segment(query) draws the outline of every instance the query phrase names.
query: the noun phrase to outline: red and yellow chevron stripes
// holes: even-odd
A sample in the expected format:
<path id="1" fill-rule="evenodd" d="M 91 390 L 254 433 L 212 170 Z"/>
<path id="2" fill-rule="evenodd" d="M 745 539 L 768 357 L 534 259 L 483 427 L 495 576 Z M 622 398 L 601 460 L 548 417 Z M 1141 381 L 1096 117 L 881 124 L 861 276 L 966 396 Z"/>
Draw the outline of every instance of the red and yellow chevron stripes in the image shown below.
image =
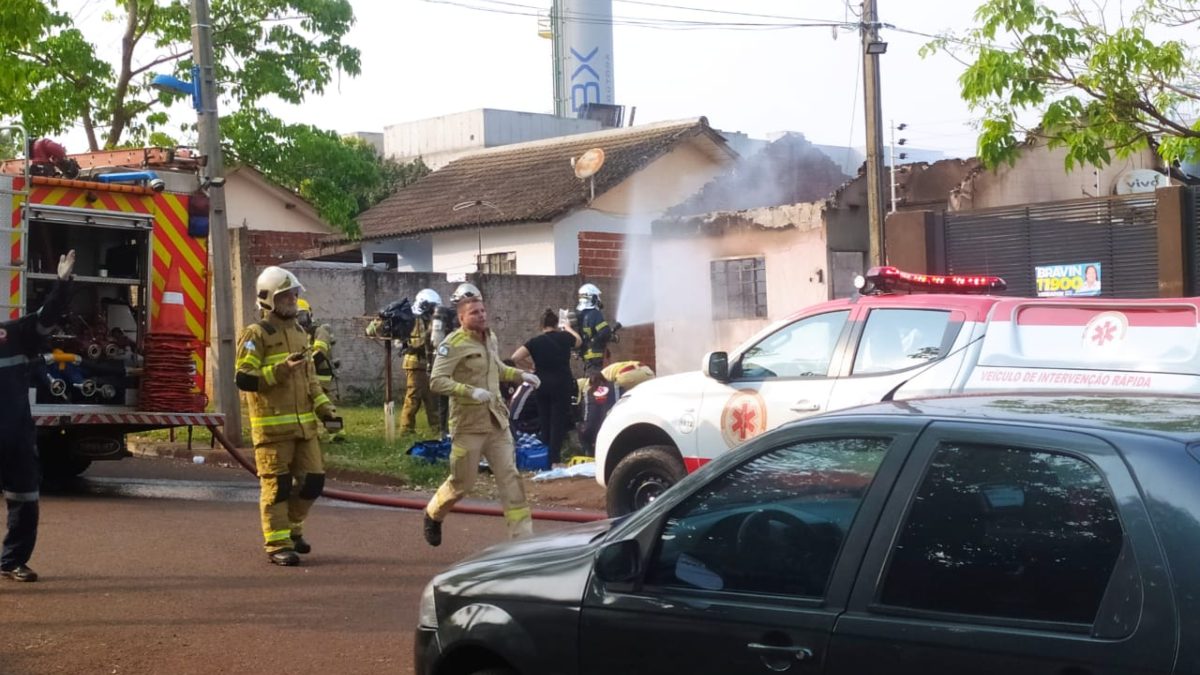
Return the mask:
<path id="1" fill-rule="evenodd" d="M 17 230 L 22 226 L 21 207 L 23 197 L 19 195 L 14 195 L 11 217 L 11 226 L 13 230 L 10 234 L 10 255 L 8 259 L 14 264 L 25 264 L 21 258 L 22 240 L 23 234 Z M 10 309 L 8 318 L 14 320 L 20 317 L 22 310 L 20 306 L 22 275 L 18 270 L 9 271 L 8 293 Z M 24 179 L 17 179 L 13 181 L 15 189 L 21 189 Z"/>
<path id="2" fill-rule="evenodd" d="M 130 213 L 153 215 L 152 254 L 150 300 L 151 323 L 157 316 L 171 265 L 180 265 L 187 325 L 198 343 L 194 353 L 196 391 L 203 391 L 207 340 L 209 286 L 207 240 L 190 237 L 187 232 L 188 212 L 188 196 L 170 193 L 154 193 L 121 185 L 103 186 L 69 181 L 34 179 L 29 198 L 32 203 Z M 21 211 L 19 197 L 14 200 L 13 223 L 20 223 Z M 20 245 L 19 235 L 14 234 L 13 251 L 19 257 Z M 14 292 L 19 293 L 19 278 Z"/>

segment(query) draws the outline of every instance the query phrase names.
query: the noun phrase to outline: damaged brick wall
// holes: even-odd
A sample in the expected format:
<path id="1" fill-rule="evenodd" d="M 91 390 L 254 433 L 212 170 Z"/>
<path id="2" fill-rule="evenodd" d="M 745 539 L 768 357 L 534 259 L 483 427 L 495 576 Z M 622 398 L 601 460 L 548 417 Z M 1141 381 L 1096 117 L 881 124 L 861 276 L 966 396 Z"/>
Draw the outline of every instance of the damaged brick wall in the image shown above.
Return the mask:
<path id="1" fill-rule="evenodd" d="M 595 277 L 615 279 L 620 277 L 625 241 L 625 235 L 620 233 L 583 231 L 578 234 L 579 262 L 579 273 L 587 277 Z"/>
<path id="2" fill-rule="evenodd" d="M 303 251 L 317 247 L 320 240 L 330 235 L 319 233 L 272 231 L 247 230 L 249 254 L 254 265 L 259 266 L 277 265 L 299 259 Z"/>

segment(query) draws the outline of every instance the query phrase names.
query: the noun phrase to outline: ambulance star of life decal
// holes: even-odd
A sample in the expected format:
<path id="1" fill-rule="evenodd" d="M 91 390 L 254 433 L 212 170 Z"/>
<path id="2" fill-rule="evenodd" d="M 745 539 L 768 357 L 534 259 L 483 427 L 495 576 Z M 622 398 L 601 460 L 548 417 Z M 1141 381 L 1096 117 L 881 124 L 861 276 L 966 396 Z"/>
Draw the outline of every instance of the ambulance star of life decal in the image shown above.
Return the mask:
<path id="1" fill-rule="evenodd" d="M 1084 347 L 1093 350 L 1109 350 L 1120 347 L 1124 343 L 1128 328 L 1128 319 L 1122 312 L 1109 311 L 1097 314 L 1085 325 L 1082 338 Z"/>
<path id="2" fill-rule="evenodd" d="M 721 414 L 721 429 L 723 438 L 730 447 L 738 445 L 763 432 L 767 427 L 767 418 L 765 402 L 756 390 L 740 390 L 730 397 Z"/>

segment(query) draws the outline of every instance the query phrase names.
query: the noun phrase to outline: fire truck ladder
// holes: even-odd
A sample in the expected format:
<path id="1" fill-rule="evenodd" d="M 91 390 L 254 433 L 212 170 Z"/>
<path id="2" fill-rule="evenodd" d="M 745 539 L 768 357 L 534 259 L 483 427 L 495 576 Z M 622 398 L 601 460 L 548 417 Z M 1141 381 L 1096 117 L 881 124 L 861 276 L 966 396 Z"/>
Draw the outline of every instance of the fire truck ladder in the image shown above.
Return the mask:
<path id="1" fill-rule="evenodd" d="M 29 145 L 27 131 L 20 125 L 0 126 L 0 136 L 7 135 L 15 140 L 19 136 L 21 152 L 26 158 L 7 162 L 14 169 L 20 169 L 19 177 L 11 175 L 0 175 L 0 278 L 5 282 L 0 289 L 0 320 L 17 319 L 25 312 L 26 298 L 25 278 L 28 242 L 28 201 L 31 185 L 30 168 L 27 153 Z M 14 220 L 14 202 L 20 204 L 20 217 Z"/>

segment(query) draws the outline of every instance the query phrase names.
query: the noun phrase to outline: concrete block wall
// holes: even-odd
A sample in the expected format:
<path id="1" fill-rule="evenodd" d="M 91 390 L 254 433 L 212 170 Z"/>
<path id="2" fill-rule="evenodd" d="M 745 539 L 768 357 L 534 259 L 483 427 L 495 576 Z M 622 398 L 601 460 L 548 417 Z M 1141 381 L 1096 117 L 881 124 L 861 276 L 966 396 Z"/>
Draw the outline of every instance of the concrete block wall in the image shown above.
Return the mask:
<path id="1" fill-rule="evenodd" d="M 330 324 L 336 337 L 335 358 L 340 361 L 339 382 L 343 396 L 351 389 L 381 388 L 385 366 L 383 343 L 365 336 L 365 327 L 379 310 L 391 302 L 406 297 L 411 300 L 422 288 L 434 288 L 446 303 L 458 283 L 447 282 L 443 274 L 396 272 L 357 267 L 331 267 L 299 262 L 286 265 L 301 280 L 317 321 Z M 545 308 L 559 309 L 573 306 L 578 286 L 583 282 L 579 276 L 471 275 L 469 281 L 479 287 L 487 302 L 492 329 L 497 333 L 502 358 L 506 358 L 525 341 L 539 332 L 538 321 Z M 393 349 L 393 370 L 397 401 L 402 394 L 403 376 L 399 354 Z"/>

